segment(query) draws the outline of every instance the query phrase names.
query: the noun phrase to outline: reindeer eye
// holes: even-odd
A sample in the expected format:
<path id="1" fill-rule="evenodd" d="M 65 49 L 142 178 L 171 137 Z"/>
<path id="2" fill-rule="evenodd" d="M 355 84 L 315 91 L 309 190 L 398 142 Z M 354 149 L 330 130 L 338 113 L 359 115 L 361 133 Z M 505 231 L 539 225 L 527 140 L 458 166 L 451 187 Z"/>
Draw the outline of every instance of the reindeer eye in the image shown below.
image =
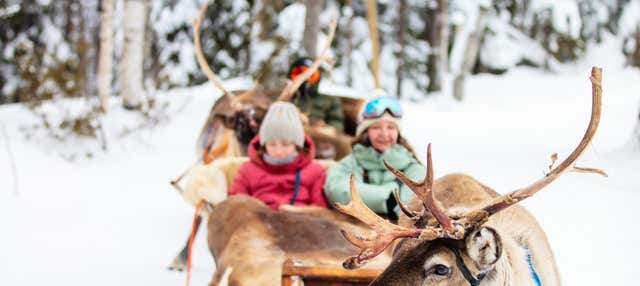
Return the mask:
<path id="1" fill-rule="evenodd" d="M 450 270 L 447 266 L 440 264 L 439 264 L 434 267 L 434 273 L 438 275 L 443 276 L 449 274 Z"/>

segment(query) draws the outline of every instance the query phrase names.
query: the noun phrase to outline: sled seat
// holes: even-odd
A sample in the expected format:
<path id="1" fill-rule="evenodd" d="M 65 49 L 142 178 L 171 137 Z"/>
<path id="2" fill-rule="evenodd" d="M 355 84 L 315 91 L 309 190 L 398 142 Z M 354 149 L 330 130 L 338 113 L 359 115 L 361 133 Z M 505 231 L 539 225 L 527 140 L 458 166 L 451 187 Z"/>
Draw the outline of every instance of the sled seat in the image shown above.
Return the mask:
<path id="1" fill-rule="evenodd" d="M 282 286 L 292 286 L 296 285 L 315 286 L 342 286 L 367 285 L 382 273 L 383 269 L 360 269 L 348 270 L 341 267 L 312 266 L 296 265 L 290 260 L 286 260 L 283 265 L 282 274 Z"/>

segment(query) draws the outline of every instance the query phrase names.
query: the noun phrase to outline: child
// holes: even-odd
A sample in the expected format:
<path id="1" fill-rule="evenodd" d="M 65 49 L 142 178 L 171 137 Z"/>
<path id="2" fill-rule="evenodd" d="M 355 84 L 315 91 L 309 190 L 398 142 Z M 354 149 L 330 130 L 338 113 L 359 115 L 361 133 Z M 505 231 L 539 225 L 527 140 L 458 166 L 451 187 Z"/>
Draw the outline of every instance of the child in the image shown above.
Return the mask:
<path id="1" fill-rule="evenodd" d="M 325 189 L 327 197 L 333 202 L 347 203 L 351 200 L 349 184 L 349 178 L 351 174 L 355 174 L 356 187 L 359 194 L 367 206 L 375 212 L 386 216 L 393 220 L 397 219 L 398 205 L 393 193 L 393 189 L 399 189 L 400 199 L 406 203 L 413 193 L 408 187 L 400 182 L 384 165 L 383 160 L 387 162 L 404 173 L 410 178 L 417 181 L 423 179 L 426 170 L 417 160 L 410 145 L 401 135 L 402 109 L 399 102 L 394 97 L 384 96 L 370 99 L 360 111 L 356 136 L 356 140 L 352 148 L 352 153 L 331 167 L 327 174 Z"/>
<path id="2" fill-rule="evenodd" d="M 257 198 L 273 209 L 277 209 L 283 204 L 300 205 L 313 205 L 327 207 L 327 203 L 324 197 L 322 189 L 324 183 L 325 171 L 321 165 L 311 161 L 314 157 L 315 147 L 310 138 L 306 136 L 296 108 L 293 104 L 286 102 L 276 102 L 271 105 L 263 121 L 257 136 L 253 138 L 248 147 L 248 155 L 250 160 L 241 165 L 234 179 L 229 191 L 229 195 L 244 194 Z"/>

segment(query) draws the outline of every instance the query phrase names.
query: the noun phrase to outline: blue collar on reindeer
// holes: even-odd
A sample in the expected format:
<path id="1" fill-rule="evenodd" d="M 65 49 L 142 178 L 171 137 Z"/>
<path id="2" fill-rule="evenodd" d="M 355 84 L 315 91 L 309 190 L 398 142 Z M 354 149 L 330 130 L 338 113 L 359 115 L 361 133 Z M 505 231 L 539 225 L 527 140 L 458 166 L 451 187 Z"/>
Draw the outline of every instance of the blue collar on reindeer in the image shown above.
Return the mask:
<path id="1" fill-rule="evenodd" d="M 526 250 L 527 254 L 527 258 L 526 256 L 528 266 L 530 271 L 530 274 L 537 286 L 541 286 L 541 282 L 539 277 L 533 266 L 532 262 L 531 253 L 528 248 Z"/>

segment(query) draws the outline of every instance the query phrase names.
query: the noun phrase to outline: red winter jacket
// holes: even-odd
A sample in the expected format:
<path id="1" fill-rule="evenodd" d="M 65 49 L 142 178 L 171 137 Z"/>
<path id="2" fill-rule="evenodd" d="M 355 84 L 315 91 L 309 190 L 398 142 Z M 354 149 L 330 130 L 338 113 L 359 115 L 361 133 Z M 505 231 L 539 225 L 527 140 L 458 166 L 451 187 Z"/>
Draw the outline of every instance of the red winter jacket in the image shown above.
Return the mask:
<path id="1" fill-rule="evenodd" d="M 300 169 L 300 180 L 297 197 L 293 205 L 314 205 L 327 207 L 327 203 L 322 190 L 325 179 L 325 170 L 320 164 L 312 162 L 315 146 L 309 137 L 305 135 L 305 144 L 308 148 L 308 154 L 301 153 L 290 163 L 283 165 L 272 165 L 264 161 L 258 152 L 260 146 L 259 135 L 252 139 L 248 147 L 248 153 L 250 160 L 241 165 L 230 187 L 229 195 L 244 194 L 257 198 L 273 209 L 278 209 L 280 205 L 289 204 L 294 192 L 296 170 Z"/>

